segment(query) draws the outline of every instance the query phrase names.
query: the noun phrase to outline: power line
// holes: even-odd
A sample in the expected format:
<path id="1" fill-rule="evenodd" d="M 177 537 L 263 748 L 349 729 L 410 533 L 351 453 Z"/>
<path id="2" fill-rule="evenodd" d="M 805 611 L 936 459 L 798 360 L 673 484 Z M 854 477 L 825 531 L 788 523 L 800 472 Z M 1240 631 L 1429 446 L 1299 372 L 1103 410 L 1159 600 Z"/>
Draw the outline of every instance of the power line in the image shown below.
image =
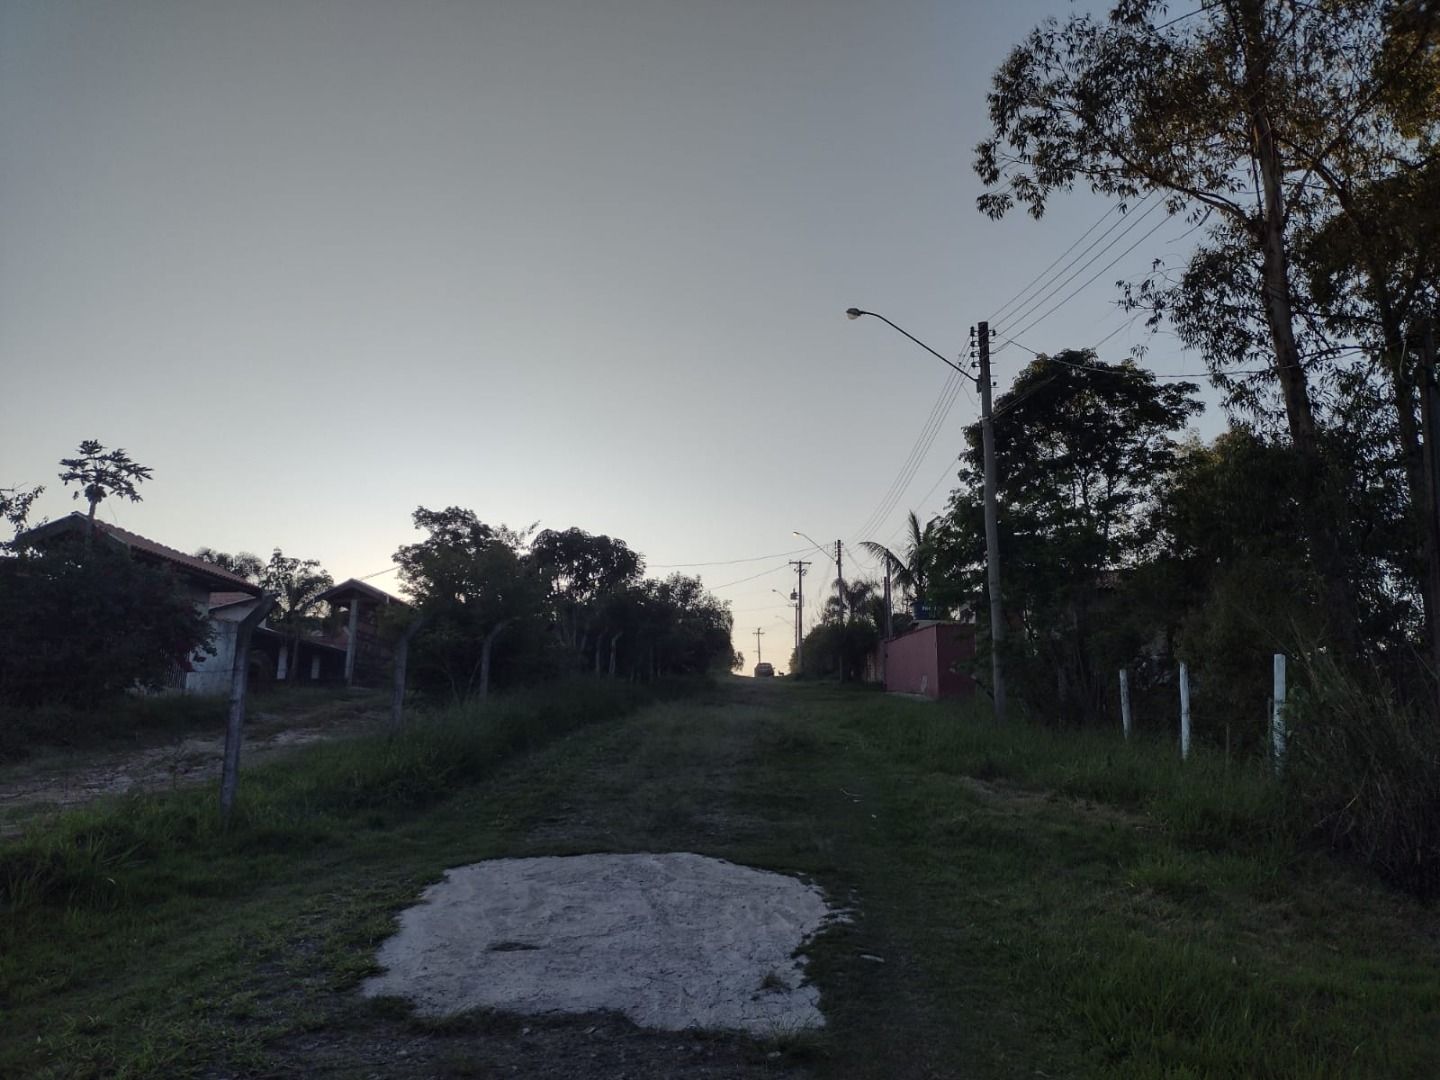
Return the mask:
<path id="1" fill-rule="evenodd" d="M 1268 366 L 1263 368 L 1181 373 L 1160 373 L 1141 368 L 1125 365 L 1107 366 L 1070 362 L 1053 355 L 1044 357 L 1049 361 L 1068 368 L 1125 376 L 1136 374 L 1145 374 L 1156 379 L 1200 379 L 1212 377 L 1271 373 L 1274 369 Z M 1369 351 L 1365 346 L 1345 346 L 1320 351 L 1301 358 L 1302 362 L 1327 357 L 1332 358 Z M 1004 341 L 1039 359 L 1044 355 L 1013 339 L 997 335 Z"/>
<path id="2" fill-rule="evenodd" d="M 987 322 L 994 322 L 1018 301 L 1029 294 L 1059 263 L 1109 217 L 1119 211 L 1122 204 L 1115 202 L 1108 211 L 1094 222 L 1087 230 L 1023 288 L 987 317 Z M 1117 226 L 1112 225 L 1106 234 Z"/>
<path id="3" fill-rule="evenodd" d="M 1165 217 L 1118 256 L 1086 280 L 1063 299 L 1033 319 L 1021 329 L 1015 332 L 1017 336 L 1029 331 L 1072 300 L 1112 268 L 1127 255 L 1167 223 L 1169 218 Z M 1024 315 L 1015 316 L 1012 321 L 1017 322 L 1029 317 L 1034 311 L 1077 277 L 1096 263 L 1125 236 L 1158 208 L 1163 207 L 1163 202 L 1157 200 L 1109 243 L 1073 273 L 1061 281 L 1026 311 Z"/>
<path id="4" fill-rule="evenodd" d="M 728 560 L 669 564 L 647 564 L 647 569 L 669 569 L 731 565 L 766 560 L 791 556 L 810 549 L 803 548 L 784 552 L 765 555 Z"/>
<path id="5" fill-rule="evenodd" d="M 720 585 L 707 587 L 711 592 L 741 584 L 788 568 L 790 564 L 787 562 L 778 566 L 747 577 Z"/>
<path id="6" fill-rule="evenodd" d="M 952 376 L 953 384 L 938 414 L 932 413 L 932 421 L 921 432 L 896 477 L 876 508 L 861 527 L 854 532 L 855 537 L 863 535 L 888 518 L 913 481 L 915 474 L 924 462 L 950 413 L 963 387 L 963 380 L 956 376 Z"/>
<path id="7" fill-rule="evenodd" d="M 893 503 L 901 496 L 913 477 L 914 472 L 923 460 L 954 404 L 963 385 L 963 377 L 955 373 L 951 373 L 936 400 L 909 453 L 880 501 L 854 535 L 862 535 L 874 527 L 877 522 L 886 518 L 893 508 Z"/>

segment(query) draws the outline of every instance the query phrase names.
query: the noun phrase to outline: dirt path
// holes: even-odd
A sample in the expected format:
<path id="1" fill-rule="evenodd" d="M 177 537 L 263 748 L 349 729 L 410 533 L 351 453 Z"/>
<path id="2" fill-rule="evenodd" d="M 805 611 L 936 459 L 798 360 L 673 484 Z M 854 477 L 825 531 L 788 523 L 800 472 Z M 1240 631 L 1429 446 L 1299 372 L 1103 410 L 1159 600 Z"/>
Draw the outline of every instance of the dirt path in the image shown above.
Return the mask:
<path id="1" fill-rule="evenodd" d="M 21 834 L 29 822 L 52 813 L 86 804 L 100 798 L 134 792 L 164 790 L 192 784 L 218 782 L 224 747 L 224 732 L 207 729 L 161 742 L 121 749 L 83 750 L 50 753 L 0 768 L 0 837 Z M 301 697 L 271 701 L 249 717 L 241 757 L 252 763 L 310 743 L 362 734 L 383 722 L 383 703 L 376 694 L 360 693 L 351 696 L 314 701 Z"/>

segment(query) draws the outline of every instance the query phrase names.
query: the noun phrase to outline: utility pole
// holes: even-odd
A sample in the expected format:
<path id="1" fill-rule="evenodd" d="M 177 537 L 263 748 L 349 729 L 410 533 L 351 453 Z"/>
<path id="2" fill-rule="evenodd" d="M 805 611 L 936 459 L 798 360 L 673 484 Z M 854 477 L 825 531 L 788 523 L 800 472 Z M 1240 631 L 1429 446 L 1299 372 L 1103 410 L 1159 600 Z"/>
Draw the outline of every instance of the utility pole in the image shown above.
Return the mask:
<path id="1" fill-rule="evenodd" d="M 791 560 L 789 564 L 796 568 L 797 576 L 797 586 L 795 591 L 796 603 L 796 625 L 795 629 L 796 643 L 796 674 L 803 674 L 803 579 L 810 562 L 802 560 Z"/>
<path id="2" fill-rule="evenodd" d="M 887 557 L 885 562 L 884 597 L 884 635 L 887 640 L 893 637 L 892 598 L 892 568 Z"/>
<path id="3" fill-rule="evenodd" d="M 979 386 L 982 410 L 982 435 L 984 462 L 984 521 L 986 541 L 992 663 L 993 705 L 996 719 L 1005 720 L 1006 699 L 1001 656 L 1005 630 L 1001 590 L 997 516 L 997 478 L 994 445 L 989 343 L 990 337 L 988 322 L 982 321 L 978 325 Z"/>
<path id="4" fill-rule="evenodd" d="M 757 628 L 754 631 L 756 639 L 756 660 L 757 666 L 763 659 L 761 652 L 761 644 L 760 639 L 764 633 L 763 629 Z"/>
<path id="5" fill-rule="evenodd" d="M 874 312 L 852 307 L 845 310 L 846 317 L 854 320 L 868 315 L 877 318 L 962 375 L 976 383 L 981 393 L 984 466 L 984 507 L 988 586 L 990 603 L 993 698 L 994 710 L 997 719 L 1004 719 L 1006 707 L 1001 655 L 1005 631 L 1000 581 L 997 516 L 997 484 L 994 448 L 989 347 L 989 327 L 987 322 L 978 323 L 979 376 L 974 375 L 884 316 Z M 839 551 L 837 543 L 837 566 Z"/>
<path id="6" fill-rule="evenodd" d="M 839 592 L 841 620 L 843 625 L 847 615 L 847 597 L 843 575 L 842 554 L 842 541 L 837 539 L 835 543 L 835 559 L 837 570 L 837 583 Z"/>

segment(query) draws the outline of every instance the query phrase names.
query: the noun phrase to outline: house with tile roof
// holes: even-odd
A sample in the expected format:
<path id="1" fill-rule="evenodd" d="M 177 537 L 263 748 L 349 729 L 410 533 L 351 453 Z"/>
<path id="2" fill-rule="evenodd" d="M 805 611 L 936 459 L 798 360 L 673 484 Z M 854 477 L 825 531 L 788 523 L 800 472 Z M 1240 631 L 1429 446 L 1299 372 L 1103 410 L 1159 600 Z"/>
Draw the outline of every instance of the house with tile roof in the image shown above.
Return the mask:
<path id="1" fill-rule="evenodd" d="M 198 694 L 223 694 L 229 691 L 239 622 L 260 601 L 263 591 L 258 585 L 213 564 L 120 527 L 97 520 L 93 522 L 94 542 L 120 547 L 135 559 L 170 571 L 180 589 L 196 607 L 206 612 L 211 621 L 213 653 L 202 652 L 191 658 L 189 670 L 176 672 L 175 688 Z M 87 515 L 78 511 L 27 531 L 16 539 L 19 544 L 36 547 L 83 543 L 91 525 Z"/>
<path id="2" fill-rule="evenodd" d="M 177 673 L 176 688 L 195 694 L 226 694 L 230 689 L 239 625 L 261 600 L 262 587 L 211 563 L 112 524 L 96 520 L 94 524 L 95 541 L 122 547 L 134 558 L 169 570 L 190 600 L 210 617 L 213 653 L 201 653 L 191 659 L 189 670 Z M 276 679 L 294 683 L 352 683 L 358 657 L 365 658 L 359 670 L 366 671 L 383 657 L 373 631 L 376 605 L 402 602 L 360 582 L 351 581 L 330 590 L 348 620 L 340 631 L 300 640 L 293 671 L 287 670 L 291 662 L 287 636 L 263 624 L 252 633 L 248 672 L 252 686 L 263 686 Z M 89 525 L 87 515 L 79 511 L 27 531 L 18 541 L 36 547 L 83 542 Z"/>

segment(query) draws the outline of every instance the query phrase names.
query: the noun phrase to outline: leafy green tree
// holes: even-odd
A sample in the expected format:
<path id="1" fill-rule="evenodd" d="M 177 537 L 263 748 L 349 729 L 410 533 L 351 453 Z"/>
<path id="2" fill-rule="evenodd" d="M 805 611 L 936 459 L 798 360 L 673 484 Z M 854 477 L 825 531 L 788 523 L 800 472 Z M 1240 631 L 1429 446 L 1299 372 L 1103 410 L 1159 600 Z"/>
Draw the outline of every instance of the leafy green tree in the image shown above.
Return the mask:
<path id="1" fill-rule="evenodd" d="M 86 552 L 61 544 L 46 550 L 27 549 L 0 561 L 0 704 L 28 707 L 59 703 L 82 708 L 100 707 L 134 688 L 156 689 L 173 686 L 191 657 L 208 646 L 210 626 L 169 572 L 141 564 L 115 546 L 103 543 Z"/>
<path id="2" fill-rule="evenodd" d="M 1192 383 L 1164 384 L 1131 363 L 1107 365 L 1086 349 L 1038 357 L 1017 376 L 1011 390 L 995 401 L 995 450 L 1007 607 L 1022 629 L 1012 662 L 1025 672 L 1032 704 L 1060 721 L 1079 722 L 1098 719 L 1104 708 L 1104 684 L 1111 664 L 1139 646 L 1133 632 L 1116 642 L 1115 598 L 1155 544 L 1154 497 L 1177 459 L 1174 437 L 1201 409 Z M 965 431 L 969 446 L 944 525 L 937 539 L 937 564 L 945 580 L 935 590 L 944 607 L 968 606 L 984 615 L 985 561 L 981 432 L 978 423 Z"/>
<path id="3" fill-rule="evenodd" d="M 248 552 L 240 552 L 233 554 L 217 551 L 208 547 L 201 547 L 194 552 L 195 557 L 256 584 L 261 582 L 267 571 L 267 563 L 258 556 Z"/>
<path id="4" fill-rule="evenodd" d="M 17 538 L 26 528 L 30 511 L 34 502 L 45 489 L 38 485 L 29 488 L 18 486 L 10 488 L 0 488 L 0 519 L 10 525 Z M 13 545 L 13 541 L 0 542 L 0 551 L 9 550 Z"/>
<path id="5" fill-rule="evenodd" d="M 645 579 L 639 586 L 647 601 L 643 640 L 652 677 L 668 675 L 701 674 L 718 669 L 724 671 L 732 660 L 731 638 L 733 618 L 726 603 L 705 590 L 700 578 L 674 573 L 662 580 Z"/>
<path id="6" fill-rule="evenodd" d="M 401 547 L 395 555 L 403 584 L 428 621 L 417 642 L 417 680 L 423 687 L 428 672 L 431 683 L 441 682 L 456 701 L 489 694 L 494 647 L 501 635 L 539 620 L 545 607 L 546 583 L 535 562 L 524 549 L 524 534 L 481 522 L 473 511 L 456 507 L 434 512 L 421 506 L 412 517 L 416 527 L 430 534 L 422 541 Z"/>
<path id="7" fill-rule="evenodd" d="M 1150 197 L 1209 232 L 1177 289 L 1167 281 L 1168 267 L 1142 285 L 1140 297 L 1162 314 L 1190 306 L 1176 326 L 1202 348 L 1221 382 L 1230 380 L 1224 365 L 1265 357 L 1266 374 L 1230 385 L 1236 402 L 1262 408 L 1267 384 L 1276 388 L 1307 487 L 1305 542 L 1322 572 L 1339 639 L 1353 651 L 1360 645 L 1355 597 L 1347 589 L 1346 552 L 1328 527 L 1342 485 L 1323 456 L 1312 378 L 1316 363 L 1332 355 L 1297 295 L 1296 234 L 1334 212 L 1349 213 L 1347 190 L 1410 167 L 1405 131 L 1394 102 L 1429 101 L 1435 4 L 1371 0 L 1308 5 L 1280 0 L 1221 0 L 1175 16 L 1163 0 L 1121 0 L 1105 20 L 1086 14 L 1041 24 L 997 71 L 989 101 L 994 134 L 978 146 L 976 168 L 988 188 L 980 208 L 995 217 L 1021 204 L 1039 218 L 1052 195 L 1080 182 L 1127 205 Z M 1317 348 L 1301 348 L 1307 333 Z"/>
<path id="8" fill-rule="evenodd" d="M 87 522 L 92 534 L 97 505 L 107 497 L 118 496 L 137 502 L 142 500 L 137 488 L 138 483 L 151 479 L 152 469 L 133 461 L 123 449 L 108 450 L 96 440 L 83 440 L 79 447 L 79 456 L 61 460 L 60 480 L 67 485 L 73 482 L 80 484 L 80 489 L 72 494 L 74 499 L 86 499 L 88 505 Z"/>
<path id="9" fill-rule="evenodd" d="M 634 584 L 643 574 L 643 559 L 621 540 L 602 535 L 593 535 L 581 529 L 573 527 L 562 531 L 545 530 L 536 535 L 529 548 L 531 556 L 549 584 L 555 615 L 555 625 L 563 643 L 583 657 L 593 644 L 598 650 L 598 643 L 594 641 L 607 596 Z"/>
<path id="10" fill-rule="evenodd" d="M 266 621 L 286 636 L 289 653 L 288 680 L 298 679 L 299 646 L 303 637 L 323 626 L 324 606 L 320 596 L 335 585 L 332 576 L 314 559 L 301 559 L 287 556 L 278 548 L 274 548 L 270 560 L 260 569 L 258 582 L 266 592 L 276 595 L 276 603 Z"/>
<path id="11" fill-rule="evenodd" d="M 889 569 L 894 583 L 912 598 L 913 603 L 925 605 L 935 553 L 934 548 L 937 532 L 938 519 L 932 519 L 922 528 L 914 511 L 909 511 L 907 518 L 907 540 L 903 555 L 897 554 L 883 545 L 873 541 L 864 541 L 860 544 L 869 554 L 879 559 Z"/>
<path id="12" fill-rule="evenodd" d="M 1294 559 L 1294 540 L 1303 530 L 1305 519 L 1293 448 L 1247 427 L 1235 426 L 1208 445 L 1192 442 L 1178 450 L 1174 467 L 1161 486 L 1154 516 L 1159 542 L 1155 560 L 1145 571 L 1133 598 L 1148 605 L 1172 642 L 1174 651 L 1191 665 L 1196 685 L 1191 711 L 1196 737 L 1242 749 L 1259 747 L 1264 739 L 1264 702 L 1269 694 L 1270 656 L 1277 651 L 1297 655 L 1324 637 L 1324 586 L 1308 560 Z"/>

